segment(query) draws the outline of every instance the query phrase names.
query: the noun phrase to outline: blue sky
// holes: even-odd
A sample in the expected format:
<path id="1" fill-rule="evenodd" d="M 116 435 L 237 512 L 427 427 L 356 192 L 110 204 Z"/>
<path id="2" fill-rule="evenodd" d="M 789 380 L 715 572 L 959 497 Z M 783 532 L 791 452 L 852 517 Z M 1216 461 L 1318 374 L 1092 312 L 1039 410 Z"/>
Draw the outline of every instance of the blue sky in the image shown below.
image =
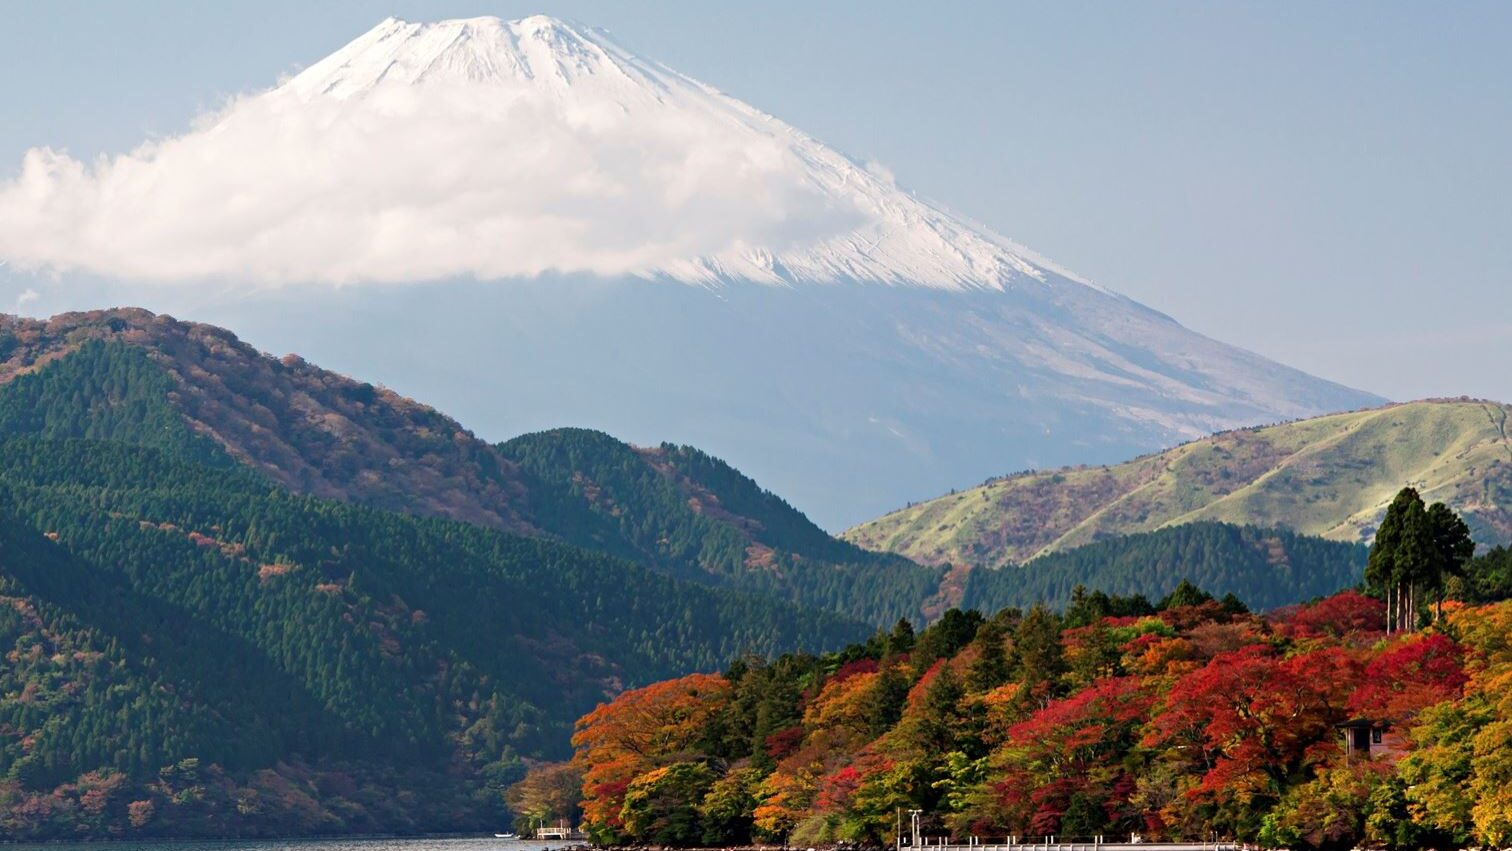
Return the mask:
<path id="1" fill-rule="evenodd" d="M 777 115 L 858 159 L 882 162 L 906 185 L 1198 330 L 1332 379 L 1397 398 L 1468 394 L 1512 400 L 1512 98 L 1512 65 L 1503 42 L 1512 27 L 1512 4 L 1278 3 L 1045 4 L 393 2 L 0 4 L 0 180 L 14 175 L 27 148 L 50 144 L 82 158 L 128 150 L 144 139 L 182 132 L 196 115 L 318 59 L 390 14 L 417 20 L 488 14 L 513 17 L 542 12 L 610 30 L 619 42 Z"/>

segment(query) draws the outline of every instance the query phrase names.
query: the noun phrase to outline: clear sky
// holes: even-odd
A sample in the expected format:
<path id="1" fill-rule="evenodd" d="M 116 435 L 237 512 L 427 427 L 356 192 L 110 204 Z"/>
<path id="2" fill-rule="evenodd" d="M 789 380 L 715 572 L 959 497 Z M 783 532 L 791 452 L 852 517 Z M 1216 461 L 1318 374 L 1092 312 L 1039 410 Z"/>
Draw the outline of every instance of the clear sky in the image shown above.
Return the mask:
<path id="1" fill-rule="evenodd" d="M 885 163 L 901 184 L 1203 332 L 1328 378 L 1397 398 L 1467 394 L 1512 400 L 1512 53 L 1512 3 L 1293 3 L 655 3 L 450 0 L 371 2 L 84 2 L 49 4 L 0 0 L 0 178 L 13 177 L 27 148 L 50 144 L 82 158 L 125 151 L 149 137 L 176 134 L 232 94 L 262 88 L 324 56 L 390 14 L 413 20 L 492 14 L 510 18 L 541 12 L 610 30 L 617 41 L 785 119 L 855 158 Z"/>

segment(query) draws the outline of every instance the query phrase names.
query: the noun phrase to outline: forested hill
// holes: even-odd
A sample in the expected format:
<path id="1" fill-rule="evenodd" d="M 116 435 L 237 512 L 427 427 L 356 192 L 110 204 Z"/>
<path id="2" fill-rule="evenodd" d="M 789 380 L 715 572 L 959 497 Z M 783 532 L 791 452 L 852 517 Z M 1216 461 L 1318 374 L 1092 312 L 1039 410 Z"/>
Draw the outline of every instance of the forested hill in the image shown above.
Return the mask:
<path id="1" fill-rule="evenodd" d="M 293 355 L 278 359 L 261 354 L 226 330 L 128 309 L 61 315 L 45 321 L 6 317 L 0 327 L 0 433 L 109 440 L 163 449 L 181 459 L 215 465 L 243 465 L 296 492 L 404 512 L 455 519 L 610 553 L 687 580 L 768 595 L 879 624 L 936 611 L 940 572 L 894 556 L 873 554 L 831 537 L 790 506 L 724 463 L 688 446 L 639 449 L 598 433 L 569 429 L 530 435 L 493 447 L 435 410 L 386 390 L 320 369 Z"/>
<path id="2" fill-rule="evenodd" d="M 1160 599 L 1185 580 L 1221 596 L 1233 594 L 1254 609 L 1267 610 L 1339 592 L 1358 583 L 1363 576 L 1368 550 L 1362 545 L 1331 541 L 1283 530 L 1202 522 L 1126 536 L 1042 556 L 1022 566 L 970 571 L 966 581 L 961 605 L 988 612 L 1043 603 L 1059 609 L 1070 603 L 1077 585 L 1110 594 Z"/>
<path id="3" fill-rule="evenodd" d="M 908 507 L 849 530 L 843 537 L 867 548 L 900 554 L 925 564 L 998 565 L 1025 562 L 1037 556 L 1112 537 L 1199 521 L 1278 527 L 1352 543 L 1369 541 L 1387 506 L 1404 484 L 1412 484 L 1428 501 L 1442 501 L 1461 514 L 1482 546 L 1512 543 L 1512 441 L 1507 434 L 1508 405 L 1461 399 L 1416 402 L 1223 433 L 1118 465 L 1021 473 Z"/>
<path id="4" fill-rule="evenodd" d="M 499 450 L 529 478 L 528 515 L 538 527 L 563 539 L 659 567 L 680 578 L 767 593 L 809 606 L 843 612 L 879 625 L 937 610 L 941 573 L 893 555 L 874 553 L 831 537 L 796 509 L 727 464 L 692 447 L 665 444 L 655 448 L 637 448 L 599 432 L 577 429 L 560 429 L 523 436 L 500 445 Z"/>
<path id="5" fill-rule="evenodd" d="M 396 393 L 318 368 L 293 355 L 277 359 L 262 354 L 227 330 L 134 309 L 62 314 L 45 321 L 6 316 L 0 327 L 0 376 L 5 396 L 21 397 L 38 412 L 13 431 L 31 432 L 40 424 L 56 437 L 96 436 L 150 445 L 163 443 L 154 427 L 174 418 L 236 460 L 300 493 L 367 504 L 386 509 L 447 517 L 526 533 L 533 529 L 514 507 L 525 488 L 509 465 L 450 418 Z M 149 408 L 155 424 L 141 419 Z"/>
<path id="6" fill-rule="evenodd" d="M 563 752 L 572 718 L 623 687 L 677 673 L 715 668 L 752 649 L 836 646 L 868 632 L 857 623 L 748 595 L 683 583 L 611 557 L 439 518 L 421 518 L 292 494 L 243 469 L 175 460 L 176 451 L 108 442 L 12 437 L 0 444 L 0 582 L 4 586 L 0 641 L 9 663 L 0 678 L 0 810 L 8 836 L 49 836 L 95 818 L 82 835 L 103 836 L 132 824 L 137 835 L 475 829 L 501 820 L 497 784 L 515 775 L 521 757 Z M 104 784 L 106 812 L 37 815 L 38 802 L 72 800 Z"/>
<path id="7" fill-rule="evenodd" d="M 10 320 L 0 337 L 0 433 L 96 439 L 157 448 L 179 461 L 248 469 L 295 491 L 416 514 L 445 517 L 560 541 L 626 559 L 679 579 L 771 597 L 884 626 L 901 617 L 928 620 L 950 605 L 1063 600 L 1076 583 L 1156 594 L 1180 578 L 1200 578 L 1214 587 L 1257 595 L 1254 604 L 1268 607 L 1332 591 L 1354 580 L 1313 558 L 1327 549 L 1289 547 L 1294 582 L 1276 584 L 1272 565 L 1240 538 L 1207 535 L 1201 548 L 1170 542 L 1194 540 L 1192 531 L 1165 538 L 1165 569 L 1155 572 L 1119 567 L 1148 544 L 1113 540 L 1075 558 L 1001 576 L 920 566 L 900 556 L 869 551 L 826 534 L 797 510 L 732 467 L 689 446 L 635 447 L 598 432 L 568 428 L 536 433 L 491 447 L 439 413 L 387 391 L 318 369 L 292 356 L 277 360 L 260 354 L 224 330 L 131 310 L 60 316 L 47 322 Z M 986 548 L 982 563 L 997 564 L 1010 548 Z"/>

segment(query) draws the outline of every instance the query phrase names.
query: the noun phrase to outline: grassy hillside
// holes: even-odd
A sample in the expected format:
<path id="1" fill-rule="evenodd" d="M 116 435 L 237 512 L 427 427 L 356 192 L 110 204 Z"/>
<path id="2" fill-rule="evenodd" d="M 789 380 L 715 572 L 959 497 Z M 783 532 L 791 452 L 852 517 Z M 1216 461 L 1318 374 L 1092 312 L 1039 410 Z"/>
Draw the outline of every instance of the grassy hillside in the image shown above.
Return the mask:
<path id="1" fill-rule="evenodd" d="M 1457 400 L 1418 402 L 1224 433 L 1119 465 L 1025 473 L 989 481 L 982 486 L 914 505 L 851 529 L 842 537 L 870 549 L 897 553 L 926 564 L 1004 565 L 1116 536 L 1198 521 L 1286 528 L 1343 542 L 1368 542 L 1391 497 L 1405 484 L 1414 484 L 1428 501 L 1442 500 L 1463 514 L 1477 540 L 1487 545 L 1512 541 L 1512 444 L 1507 435 L 1508 406 L 1488 402 Z"/>

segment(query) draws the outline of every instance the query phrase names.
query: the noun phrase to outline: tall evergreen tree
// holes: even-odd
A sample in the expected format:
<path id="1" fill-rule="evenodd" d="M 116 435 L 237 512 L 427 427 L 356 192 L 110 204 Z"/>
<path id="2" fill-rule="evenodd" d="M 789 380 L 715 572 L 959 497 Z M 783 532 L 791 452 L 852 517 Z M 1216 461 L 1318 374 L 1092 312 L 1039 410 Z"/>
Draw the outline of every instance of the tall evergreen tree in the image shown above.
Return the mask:
<path id="1" fill-rule="evenodd" d="M 1427 509 L 1426 519 L 1433 546 L 1432 585 L 1436 592 L 1436 617 L 1441 614 L 1445 587 L 1452 577 L 1464 578 L 1467 565 L 1474 556 L 1475 544 L 1471 537 L 1469 528 L 1460 516 L 1442 502 L 1435 502 Z"/>
<path id="2" fill-rule="evenodd" d="M 1367 587 L 1387 602 L 1387 631 L 1409 631 L 1415 628 L 1427 594 L 1440 603 L 1445 585 L 1449 577 L 1463 575 L 1465 566 L 1474 554 L 1474 545 L 1467 526 L 1457 514 L 1440 501 L 1427 508 L 1415 488 L 1402 489 L 1389 505 L 1369 554 L 1365 576 Z"/>
<path id="3" fill-rule="evenodd" d="M 1059 617 L 1042 605 L 1035 605 L 1024 617 L 1014 634 L 1012 662 L 1013 675 L 1023 686 L 1020 693 L 1027 699 L 1033 699 L 1042 705 L 1053 696 L 1059 679 L 1066 669 L 1060 636 L 1062 626 Z"/>
<path id="4" fill-rule="evenodd" d="M 974 691 L 985 692 L 1008 681 L 1011 673 L 1005 647 L 1006 629 L 1001 619 L 993 618 L 979 628 L 973 643 L 977 650 L 977 655 L 969 668 L 969 685 Z"/>

